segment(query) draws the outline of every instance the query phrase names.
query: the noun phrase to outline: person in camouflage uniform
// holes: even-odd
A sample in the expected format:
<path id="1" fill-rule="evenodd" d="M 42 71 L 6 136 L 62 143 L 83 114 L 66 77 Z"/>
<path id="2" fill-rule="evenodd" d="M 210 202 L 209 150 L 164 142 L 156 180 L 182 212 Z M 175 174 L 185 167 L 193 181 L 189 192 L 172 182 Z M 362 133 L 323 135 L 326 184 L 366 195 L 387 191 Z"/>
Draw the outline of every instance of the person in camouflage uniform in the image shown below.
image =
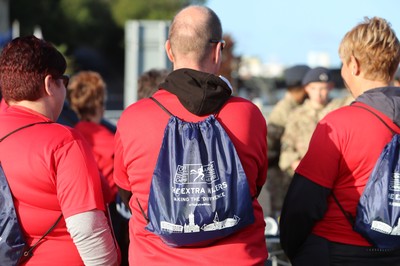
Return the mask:
<path id="1" fill-rule="evenodd" d="M 282 139 L 281 153 L 279 163 L 280 168 L 291 176 L 292 176 L 298 164 L 307 151 L 309 142 L 317 124 L 321 118 L 325 115 L 324 109 L 328 103 L 329 99 L 329 92 L 333 87 L 329 70 L 322 67 L 319 67 L 309 70 L 303 80 L 303 84 L 308 95 L 308 98 L 303 105 L 295 109 L 291 114 L 284 133 Z"/>
<path id="2" fill-rule="evenodd" d="M 354 97 L 348 91 L 347 95 L 337 98 L 332 99 L 327 105 L 324 109 L 322 114 L 321 117 L 323 117 L 330 112 L 341 107 L 349 105 L 354 101 Z"/>
<path id="3" fill-rule="evenodd" d="M 290 182 L 290 177 L 285 174 L 279 167 L 279 159 L 281 147 L 281 138 L 285 129 L 289 114 L 294 109 L 303 103 L 307 95 L 301 81 L 310 68 L 305 65 L 296 65 L 289 68 L 284 71 L 284 77 L 287 90 L 285 95 L 275 106 L 267 118 L 268 130 L 267 136 L 268 150 L 268 177 L 265 186 L 270 198 L 270 211 L 273 216 L 279 216 L 279 215 L 288 186 Z"/>

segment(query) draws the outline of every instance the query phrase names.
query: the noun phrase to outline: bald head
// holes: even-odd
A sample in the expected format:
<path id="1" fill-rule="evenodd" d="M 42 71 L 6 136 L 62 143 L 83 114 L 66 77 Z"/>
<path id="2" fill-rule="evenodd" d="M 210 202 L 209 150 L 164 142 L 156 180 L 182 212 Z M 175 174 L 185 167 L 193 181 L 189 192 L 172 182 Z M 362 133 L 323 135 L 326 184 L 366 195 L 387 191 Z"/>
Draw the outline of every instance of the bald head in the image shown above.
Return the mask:
<path id="1" fill-rule="evenodd" d="M 222 30 L 221 23 L 215 12 L 208 8 L 203 6 L 190 6 L 181 10 L 174 18 L 171 25 L 169 35 L 169 40 L 172 53 L 175 59 L 178 60 L 182 58 L 191 60 L 197 63 L 201 63 L 206 60 L 210 53 L 213 45 L 209 40 L 220 40 L 222 37 Z"/>

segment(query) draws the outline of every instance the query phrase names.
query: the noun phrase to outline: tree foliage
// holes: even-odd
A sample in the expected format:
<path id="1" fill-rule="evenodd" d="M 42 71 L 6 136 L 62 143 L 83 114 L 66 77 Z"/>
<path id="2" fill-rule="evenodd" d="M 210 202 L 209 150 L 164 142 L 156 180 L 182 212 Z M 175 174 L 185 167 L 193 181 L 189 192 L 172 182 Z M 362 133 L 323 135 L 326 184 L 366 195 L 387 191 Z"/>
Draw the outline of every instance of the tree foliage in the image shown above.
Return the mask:
<path id="1" fill-rule="evenodd" d="M 35 26 L 40 26 L 45 39 L 50 41 L 58 45 L 66 45 L 67 49 L 66 53 L 72 54 L 79 47 L 89 47 L 106 56 L 123 67 L 123 56 L 124 30 L 125 22 L 131 19 L 170 20 L 178 10 L 190 4 L 204 4 L 206 0 L 37 0 L 33 1 L 19 0 L 12 0 L 10 3 L 10 15 L 11 21 L 18 20 L 20 24 L 20 35 L 27 35 L 32 34 Z"/>
<path id="2" fill-rule="evenodd" d="M 20 35 L 31 35 L 35 26 L 40 26 L 44 38 L 62 49 L 67 58 L 70 68 L 70 74 L 81 69 L 90 69 L 100 72 L 106 79 L 113 79 L 108 84 L 116 83 L 116 86 L 108 86 L 111 91 L 122 90 L 122 82 L 124 71 L 124 29 L 126 20 L 171 20 L 178 10 L 192 4 L 204 5 L 207 0 L 37 0 L 33 1 L 19 0 L 13 0 L 9 1 L 10 9 L 10 22 L 17 20 L 20 25 Z M 221 72 L 229 78 L 229 72 L 235 61 L 232 55 L 233 41 L 228 38 Z M 82 66 L 77 57 L 83 54 L 87 57 L 82 61 L 93 64 L 90 66 Z M 97 70 L 90 67 L 97 67 Z M 120 81 L 115 82 L 116 78 Z"/>
<path id="3" fill-rule="evenodd" d="M 180 9 L 191 4 L 204 4 L 206 0 L 189 1 L 191 0 L 145 0 L 147 1 L 139 0 L 115 0 L 112 6 L 112 11 L 114 19 L 119 26 L 124 26 L 125 21 L 131 19 L 139 19 L 162 20 L 168 20 L 172 19 L 175 13 Z"/>

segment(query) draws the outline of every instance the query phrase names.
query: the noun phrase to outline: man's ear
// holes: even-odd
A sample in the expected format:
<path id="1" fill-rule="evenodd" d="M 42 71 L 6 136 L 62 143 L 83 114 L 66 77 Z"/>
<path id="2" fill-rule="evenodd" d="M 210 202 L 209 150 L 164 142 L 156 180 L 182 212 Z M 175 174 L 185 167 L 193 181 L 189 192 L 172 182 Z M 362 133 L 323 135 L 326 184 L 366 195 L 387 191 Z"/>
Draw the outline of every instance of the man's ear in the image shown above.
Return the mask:
<path id="1" fill-rule="evenodd" d="M 44 82 L 44 91 L 46 95 L 51 96 L 54 94 L 54 89 L 56 88 L 55 83 L 55 81 L 51 75 L 46 75 Z"/>
<path id="2" fill-rule="evenodd" d="M 167 55 L 169 59 L 173 64 L 174 61 L 174 57 L 172 52 L 171 45 L 169 40 L 167 40 L 165 44 L 165 48 Z"/>
<path id="3" fill-rule="evenodd" d="M 357 59 L 352 55 L 350 58 L 350 68 L 352 75 L 356 75 L 355 76 L 359 75 L 361 70 L 360 69 L 360 65 Z"/>
<path id="4" fill-rule="evenodd" d="M 216 62 L 216 64 L 222 60 L 222 44 L 221 42 L 217 43 L 216 48 L 215 50 L 214 48 L 213 58 L 215 64 Z"/>

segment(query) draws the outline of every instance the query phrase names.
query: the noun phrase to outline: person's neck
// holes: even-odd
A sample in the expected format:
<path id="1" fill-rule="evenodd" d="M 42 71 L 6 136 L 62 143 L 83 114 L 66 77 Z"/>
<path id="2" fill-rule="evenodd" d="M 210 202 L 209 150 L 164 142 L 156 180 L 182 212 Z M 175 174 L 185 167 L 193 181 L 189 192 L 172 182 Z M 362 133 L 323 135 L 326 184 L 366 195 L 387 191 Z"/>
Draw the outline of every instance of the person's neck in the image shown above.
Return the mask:
<path id="1" fill-rule="evenodd" d="M 182 61 L 182 60 L 179 62 L 174 61 L 174 66 L 173 70 L 176 70 L 184 68 L 191 69 L 198 71 L 207 73 L 216 74 L 218 70 L 216 66 L 215 65 L 205 64 L 199 64 L 195 62 L 188 60 Z"/>
<path id="2" fill-rule="evenodd" d="M 53 112 L 49 106 L 49 105 L 44 102 L 44 99 L 40 98 L 42 99 L 40 99 L 36 101 L 29 101 L 25 100 L 16 102 L 17 101 L 13 101 L 9 102 L 9 106 L 21 106 L 30 109 L 47 117 L 53 121 L 57 121 L 57 117 L 54 117 L 54 116 Z"/>
<path id="3" fill-rule="evenodd" d="M 369 90 L 377 88 L 390 86 L 390 84 L 389 82 L 381 81 L 367 80 L 369 79 L 360 78 L 359 82 L 356 85 L 356 89 L 357 90 L 353 91 L 354 98 L 356 98 L 360 95 Z"/>

